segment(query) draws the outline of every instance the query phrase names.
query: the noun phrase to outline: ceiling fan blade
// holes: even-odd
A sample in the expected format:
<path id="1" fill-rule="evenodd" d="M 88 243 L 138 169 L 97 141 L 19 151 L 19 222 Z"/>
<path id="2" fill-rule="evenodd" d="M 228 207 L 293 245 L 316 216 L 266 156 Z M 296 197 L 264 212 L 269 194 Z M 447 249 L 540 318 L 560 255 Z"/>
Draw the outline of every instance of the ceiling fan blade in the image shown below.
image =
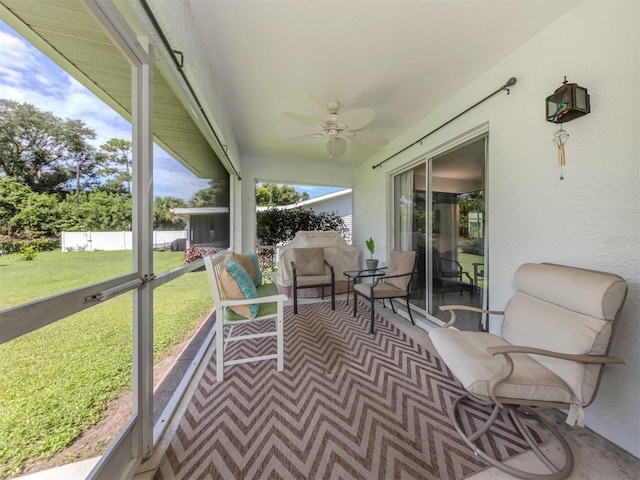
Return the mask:
<path id="1" fill-rule="evenodd" d="M 324 125 L 316 119 L 313 119 L 304 115 L 295 113 L 287 112 L 283 112 L 283 115 L 306 125 L 309 125 L 318 128 L 323 128 Z"/>
<path id="2" fill-rule="evenodd" d="M 387 144 L 388 140 L 383 136 L 375 132 L 368 130 L 360 130 L 354 131 L 344 132 L 346 136 L 356 143 L 367 145 L 371 145 L 382 146 Z"/>
<path id="3" fill-rule="evenodd" d="M 363 128 L 370 123 L 374 119 L 376 115 L 375 111 L 369 108 L 358 108 L 339 114 L 339 118 L 338 122 L 341 124 L 346 124 L 348 130 L 358 130 Z"/>
<path id="4" fill-rule="evenodd" d="M 334 137 L 329 140 L 326 145 L 327 150 L 329 153 L 329 158 L 332 159 L 340 158 L 346 151 L 347 143 L 344 138 Z"/>
<path id="5" fill-rule="evenodd" d="M 296 143 L 300 143 L 306 141 L 311 140 L 322 137 L 324 135 L 321 133 L 315 133 L 313 134 L 306 134 L 298 136 L 293 137 L 286 140 L 284 140 L 284 143 L 292 144 Z"/>

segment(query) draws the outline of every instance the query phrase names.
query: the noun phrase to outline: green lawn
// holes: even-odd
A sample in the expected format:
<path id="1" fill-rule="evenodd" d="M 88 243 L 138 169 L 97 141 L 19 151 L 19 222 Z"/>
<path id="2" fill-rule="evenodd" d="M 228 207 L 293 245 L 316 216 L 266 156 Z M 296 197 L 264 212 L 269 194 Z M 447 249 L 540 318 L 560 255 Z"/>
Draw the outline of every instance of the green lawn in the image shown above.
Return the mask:
<path id="1" fill-rule="evenodd" d="M 458 252 L 458 260 L 462 267 L 464 271 L 468 273 L 473 280 L 474 274 L 474 270 L 473 263 L 484 263 L 484 256 L 468 253 Z M 476 286 L 484 287 L 484 278 L 479 279 L 479 285 Z M 468 280 L 466 276 L 463 276 L 463 281 L 468 284 Z"/>
<path id="2" fill-rule="evenodd" d="M 19 473 L 25 460 L 50 457 L 71 443 L 83 429 L 96 423 L 101 417 L 108 401 L 131 388 L 131 331 L 132 327 L 131 294 L 125 294 L 0 346 L 0 479 Z M 32 261 L 23 261 L 19 255 L 0 256 L 0 310 L 5 308 L 126 273 L 131 270 L 131 252 L 42 252 Z M 205 272 L 193 272 L 154 290 L 154 357 L 156 361 L 197 326 L 212 305 Z M 182 264 L 182 252 L 154 252 L 154 272 L 158 274 Z"/>

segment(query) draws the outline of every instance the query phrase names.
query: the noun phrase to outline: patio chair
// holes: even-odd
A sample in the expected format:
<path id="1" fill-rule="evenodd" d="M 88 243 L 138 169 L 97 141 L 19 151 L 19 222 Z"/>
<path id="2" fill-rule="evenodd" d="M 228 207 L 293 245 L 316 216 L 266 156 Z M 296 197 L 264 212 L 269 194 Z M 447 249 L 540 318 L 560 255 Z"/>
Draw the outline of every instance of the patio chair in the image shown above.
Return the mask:
<path id="1" fill-rule="evenodd" d="M 239 255 L 231 254 L 240 261 L 232 263 L 225 254 L 216 254 L 203 257 L 216 310 L 216 367 L 217 381 L 224 380 L 224 366 L 275 359 L 278 372 L 284 369 L 284 338 L 283 327 L 284 303 L 287 299 L 286 295 L 278 294 L 275 284 L 269 283 L 256 286 L 255 283 L 261 283 L 262 276 L 253 270 L 251 275 L 241 266 L 240 262 L 245 263 Z M 224 359 L 226 347 L 230 342 L 249 340 L 270 336 L 276 336 L 276 353 L 267 355 L 228 360 Z M 275 320 L 275 329 L 253 334 L 232 336 L 234 326 L 250 322 Z M 225 327 L 229 327 L 227 339 L 224 335 Z"/>
<path id="2" fill-rule="evenodd" d="M 331 294 L 332 310 L 335 310 L 335 274 L 333 266 L 324 258 L 324 247 L 312 247 L 310 248 L 295 248 L 293 253 L 294 259 L 291 263 L 293 280 L 294 314 L 297 314 L 298 304 L 298 290 L 309 288 L 322 288 L 322 299 L 324 299 L 325 287 L 331 287 Z"/>
<path id="3" fill-rule="evenodd" d="M 464 271 L 460 263 L 456 260 L 444 257 L 441 254 L 437 249 L 432 248 L 432 260 L 434 284 L 440 291 L 459 291 L 461 296 L 465 290 L 470 292 L 474 292 L 474 281 L 468 272 Z M 463 281 L 463 277 L 467 277 L 468 283 Z"/>
<path id="4" fill-rule="evenodd" d="M 608 354 L 627 291 L 627 283 L 617 275 L 552 264 L 525 264 L 519 267 L 515 275 L 516 291 L 503 312 L 492 312 L 472 307 L 444 306 L 440 308 L 451 313 L 451 320 L 444 326 L 430 332 L 430 337 L 441 358 L 466 391 L 452 403 L 450 419 L 461 438 L 476 454 L 492 465 L 518 478 L 533 479 L 563 479 L 569 476 L 573 468 L 573 457 L 566 440 L 535 410 L 550 408 L 569 409 L 567 424 L 584 426 L 583 408 L 591 404 L 596 395 L 605 364 L 625 362 Z M 500 462 L 483 450 L 476 441 L 492 427 L 501 410 L 508 413 L 525 440 L 551 474 L 535 473 L 516 469 Z M 459 331 L 450 327 L 455 323 L 457 309 L 504 315 L 500 336 L 484 332 Z M 563 464 L 558 466 L 541 450 L 524 420 L 540 421 L 560 443 L 564 454 Z M 458 413 L 464 401 L 494 406 L 487 421 L 474 431 Z"/>
<path id="5" fill-rule="evenodd" d="M 409 302 L 410 298 L 410 288 L 413 277 L 417 272 L 415 268 L 416 260 L 416 251 L 402 251 L 392 250 L 385 274 L 376 278 L 372 283 L 358 283 L 354 284 L 354 305 L 353 316 L 357 315 L 358 296 L 362 296 L 370 301 L 371 318 L 370 325 L 370 333 L 374 334 L 374 319 L 375 315 L 374 306 L 374 300 L 382 300 L 389 299 L 393 311 L 395 314 L 395 308 L 393 304 L 393 298 L 405 298 L 409 315 L 412 323 L 415 325 L 412 315 Z"/>

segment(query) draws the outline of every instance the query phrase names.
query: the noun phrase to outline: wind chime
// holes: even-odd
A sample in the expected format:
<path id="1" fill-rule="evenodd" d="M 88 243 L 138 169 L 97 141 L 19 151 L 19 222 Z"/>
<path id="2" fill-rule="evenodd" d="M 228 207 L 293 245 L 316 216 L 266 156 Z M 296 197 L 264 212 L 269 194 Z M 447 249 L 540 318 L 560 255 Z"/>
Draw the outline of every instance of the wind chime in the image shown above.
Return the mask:
<path id="1" fill-rule="evenodd" d="M 558 158 L 560 169 L 560 180 L 564 180 L 564 166 L 566 165 L 565 150 L 565 144 L 569 137 L 569 134 L 562 127 L 554 133 L 553 142 L 557 144 L 558 152 Z"/>
<path id="2" fill-rule="evenodd" d="M 553 123 L 560 123 L 560 129 L 554 133 L 553 142 L 556 143 L 558 151 L 558 160 L 561 172 L 560 176 L 560 180 L 564 180 L 564 168 L 566 164 L 565 145 L 570 135 L 563 128 L 562 124 L 584 115 L 590 112 L 590 98 L 587 92 L 587 89 L 579 86 L 575 83 L 568 83 L 565 75 L 562 86 L 555 90 L 554 93 L 546 98 L 546 120 Z"/>

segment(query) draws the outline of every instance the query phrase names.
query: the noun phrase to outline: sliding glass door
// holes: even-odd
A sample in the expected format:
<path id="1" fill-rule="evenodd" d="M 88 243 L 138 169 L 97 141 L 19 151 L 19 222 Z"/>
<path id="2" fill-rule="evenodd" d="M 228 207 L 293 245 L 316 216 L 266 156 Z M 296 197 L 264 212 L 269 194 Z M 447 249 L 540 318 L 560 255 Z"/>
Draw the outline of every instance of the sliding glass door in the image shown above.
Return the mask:
<path id="1" fill-rule="evenodd" d="M 435 156 L 395 175 L 393 180 L 394 202 L 394 232 L 393 245 L 396 250 L 416 250 L 418 257 L 418 273 L 413 283 L 411 303 L 431 317 L 445 322 L 449 315 L 438 310 L 441 305 L 456 304 L 479 307 L 486 307 L 488 285 L 486 281 L 485 188 L 486 135 L 482 135 Z M 459 315 L 458 327 L 465 330 L 483 330 L 487 328 L 486 319 L 479 313 L 465 312 Z"/>
<path id="2" fill-rule="evenodd" d="M 431 212 L 429 304 L 428 314 L 444 321 L 449 320 L 449 314 L 439 310 L 439 306 L 455 304 L 477 307 L 484 307 L 488 286 L 485 278 L 486 264 L 485 225 L 486 219 L 485 200 L 486 194 L 485 181 L 486 135 L 465 143 L 432 158 L 428 161 Z M 474 312 L 459 312 L 456 327 L 465 330 L 486 330 L 486 322 L 482 315 Z"/>

